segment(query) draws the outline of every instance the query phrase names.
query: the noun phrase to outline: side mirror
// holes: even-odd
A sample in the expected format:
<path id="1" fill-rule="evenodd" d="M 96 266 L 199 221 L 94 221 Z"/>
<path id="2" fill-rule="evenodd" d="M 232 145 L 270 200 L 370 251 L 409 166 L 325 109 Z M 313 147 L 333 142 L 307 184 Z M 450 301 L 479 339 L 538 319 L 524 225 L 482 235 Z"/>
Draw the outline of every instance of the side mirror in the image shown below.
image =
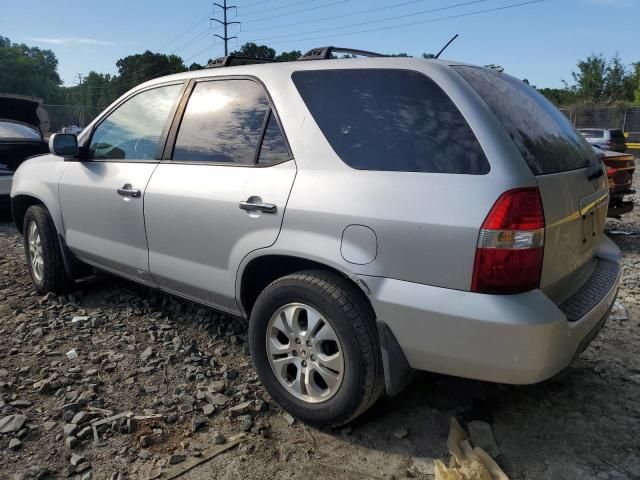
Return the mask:
<path id="1" fill-rule="evenodd" d="M 49 142 L 49 149 L 52 154 L 65 157 L 74 157 L 78 155 L 78 145 L 76 136 L 73 134 L 63 134 L 59 133 L 51 135 Z"/>

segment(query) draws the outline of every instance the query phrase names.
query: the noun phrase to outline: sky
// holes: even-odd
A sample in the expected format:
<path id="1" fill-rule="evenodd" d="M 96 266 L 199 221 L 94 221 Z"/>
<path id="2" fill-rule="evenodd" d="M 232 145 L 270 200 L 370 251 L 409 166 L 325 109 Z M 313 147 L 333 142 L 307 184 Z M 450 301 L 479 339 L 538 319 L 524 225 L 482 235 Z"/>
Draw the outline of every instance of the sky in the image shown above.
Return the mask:
<path id="1" fill-rule="evenodd" d="M 640 42 L 638 38 L 638 19 L 640 15 L 640 0 L 268 0 L 229 0 L 228 5 L 237 5 L 237 10 L 229 10 L 229 20 L 240 21 L 241 25 L 229 25 L 229 35 L 239 37 L 229 42 L 232 49 L 248 41 L 269 45 L 278 51 L 305 50 L 320 46 L 333 45 L 389 53 L 404 52 L 415 57 L 427 52 L 436 53 L 456 32 L 460 35 L 442 57 L 479 65 L 496 64 L 505 67 L 505 71 L 520 78 L 526 78 L 537 87 L 561 87 L 563 80 L 571 82 L 571 74 L 578 60 L 596 52 L 611 56 L 618 53 L 625 64 L 640 61 Z M 222 41 L 214 37 L 214 33 L 222 34 L 222 30 L 209 20 L 213 13 L 212 2 L 204 0 L 73 0 L 0 0 L 0 34 L 16 42 L 53 50 L 58 58 L 60 75 L 66 86 L 76 82 L 78 73 L 86 74 L 92 70 L 101 73 L 117 73 L 116 61 L 125 56 L 149 50 L 180 55 L 188 65 L 193 62 L 201 63 L 224 54 Z M 221 18 L 221 9 L 215 7 L 215 18 Z"/>

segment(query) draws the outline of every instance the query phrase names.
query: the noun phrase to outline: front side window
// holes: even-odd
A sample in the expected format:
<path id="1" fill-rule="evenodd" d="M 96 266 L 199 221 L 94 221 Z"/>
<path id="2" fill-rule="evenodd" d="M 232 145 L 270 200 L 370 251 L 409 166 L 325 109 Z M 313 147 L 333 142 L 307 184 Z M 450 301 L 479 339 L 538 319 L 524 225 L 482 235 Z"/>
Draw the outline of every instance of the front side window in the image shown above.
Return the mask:
<path id="1" fill-rule="evenodd" d="M 269 102 L 261 86 L 254 81 L 241 79 L 233 80 L 216 80 L 197 83 L 189 99 L 178 133 L 173 154 L 173 160 L 177 161 L 231 163 L 248 165 L 255 163 L 256 154 L 269 110 Z"/>
<path id="2" fill-rule="evenodd" d="M 159 149 L 163 131 L 177 102 L 182 84 L 160 87 L 144 91 L 127 100 L 98 125 L 92 136 L 89 149 L 89 155 L 91 159 L 138 160 L 151 160 L 156 158 Z"/>
<path id="3" fill-rule="evenodd" d="M 292 79 L 308 109 L 334 151 L 345 163 L 353 168 L 364 170 L 472 174 L 487 174 L 490 168 L 484 152 L 470 127 L 454 103 L 434 81 L 420 73 L 408 70 L 370 69 L 336 69 L 334 70 L 300 71 L 293 73 Z"/>

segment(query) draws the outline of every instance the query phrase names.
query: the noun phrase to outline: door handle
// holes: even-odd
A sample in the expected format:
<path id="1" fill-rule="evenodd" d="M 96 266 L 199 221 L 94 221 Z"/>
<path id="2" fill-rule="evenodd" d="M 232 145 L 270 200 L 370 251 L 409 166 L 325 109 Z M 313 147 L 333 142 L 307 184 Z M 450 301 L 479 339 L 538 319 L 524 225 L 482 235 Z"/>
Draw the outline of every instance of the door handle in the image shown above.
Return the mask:
<path id="1" fill-rule="evenodd" d="M 141 191 L 133 188 L 131 184 L 127 183 L 121 188 L 117 189 L 117 193 L 122 196 L 126 197 L 130 197 L 137 198 L 141 196 Z"/>
<path id="2" fill-rule="evenodd" d="M 241 201 L 239 204 L 239 208 L 248 212 L 253 211 L 257 211 L 270 214 L 274 214 L 277 213 L 277 207 L 275 204 L 267 203 L 262 203 L 261 201 L 255 202 L 250 199 L 246 201 Z"/>

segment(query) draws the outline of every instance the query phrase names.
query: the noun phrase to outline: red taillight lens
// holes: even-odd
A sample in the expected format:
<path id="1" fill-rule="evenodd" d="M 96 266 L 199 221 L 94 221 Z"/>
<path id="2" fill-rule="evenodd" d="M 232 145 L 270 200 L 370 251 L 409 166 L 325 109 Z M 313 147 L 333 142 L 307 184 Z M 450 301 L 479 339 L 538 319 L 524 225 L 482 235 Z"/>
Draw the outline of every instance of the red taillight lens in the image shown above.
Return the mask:
<path id="1" fill-rule="evenodd" d="M 472 284 L 472 291 L 481 293 L 510 294 L 531 290 L 539 287 L 542 267 L 544 239 L 544 213 L 538 188 L 524 188 L 511 190 L 503 194 L 496 202 L 482 225 L 476 252 Z"/>

